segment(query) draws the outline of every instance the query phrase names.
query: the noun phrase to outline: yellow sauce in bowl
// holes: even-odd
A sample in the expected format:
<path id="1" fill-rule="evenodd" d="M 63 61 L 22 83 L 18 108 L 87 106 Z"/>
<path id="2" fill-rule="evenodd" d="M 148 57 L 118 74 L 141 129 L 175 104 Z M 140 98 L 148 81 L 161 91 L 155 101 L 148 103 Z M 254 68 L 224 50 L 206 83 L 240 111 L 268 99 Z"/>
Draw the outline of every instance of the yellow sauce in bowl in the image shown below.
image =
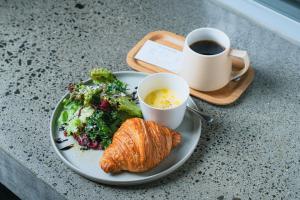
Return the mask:
<path id="1" fill-rule="evenodd" d="M 172 108 L 176 107 L 182 103 L 182 102 L 177 96 L 175 92 L 175 91 L 165 88 L 163 89 L 161 89 L 155 90 L 149 93 L 144 100 L 147 104 L 153 107 L 161 109 L 165 109 Z"/>

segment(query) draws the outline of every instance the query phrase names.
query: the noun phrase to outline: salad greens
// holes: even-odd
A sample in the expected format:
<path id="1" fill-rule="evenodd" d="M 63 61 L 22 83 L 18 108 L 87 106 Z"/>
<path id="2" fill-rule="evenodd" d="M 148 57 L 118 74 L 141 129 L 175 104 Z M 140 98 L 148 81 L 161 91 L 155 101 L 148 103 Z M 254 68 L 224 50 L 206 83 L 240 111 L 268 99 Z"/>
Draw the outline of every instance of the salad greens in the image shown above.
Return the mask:
<path id="1" fill-rule="evenodd" d="M 117 79 L 115 77 L 108 69 L 104 68 L 95 68 L 91 70 L 90 75 L 90 76 L 94 83 L 107 83 L 107 82 L 109 83 L 114 81 L 115 80 Z"/>
<path id="2" fill-rule="evenodd" d="M 108 147 L 111 142 L 114 133 L 126 119 L 136 117 L 142 117 L 141 111 L 132 98 L 132 94 L 128 94 L 127 84 L 117 79 L 112 72 L 104 68 L 96 68 L 91 70 L 90 76 L 94 84 L 92 85 L 84 85 L 83 83 L 71 84 L 68 87 L 70 94 L 69 98 L 65 99 L 63 102 L 63 109 L 57 123 L 63 128 L 66 135 L 69 136 L 73 136 L 78 142 L 82 146 L 86 148 L 99 149 L 104 149 Z"/>
<path id="3" fill-rule="evenodd" d="M 67 121 L 71 120 L 71 119 L 74 114 L 78 109 L 80 106 L 80 104 L 79 103 L 75 101 L 73 102 L 67 99 L 64 99 L 63 103 L 64 105 L 64 109 L 60 116 L 58 120 L 59 124 L 60 125 L 67 122 Z"/>

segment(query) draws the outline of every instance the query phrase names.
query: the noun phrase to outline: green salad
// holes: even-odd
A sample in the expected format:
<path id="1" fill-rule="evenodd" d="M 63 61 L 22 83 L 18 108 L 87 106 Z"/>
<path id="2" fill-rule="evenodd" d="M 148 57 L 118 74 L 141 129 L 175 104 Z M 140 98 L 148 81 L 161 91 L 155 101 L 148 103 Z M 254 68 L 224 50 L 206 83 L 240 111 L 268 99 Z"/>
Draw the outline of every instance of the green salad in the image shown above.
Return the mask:
<path id="1" fill-rule="evenodd" d="M 128 93 L 127 84 L 117 79 L 112 72 L 104 68 L 96 68 L 91 70 L 90 77 L 94 84 L 92 85 L 86 85 L 82 83 L 71 84 L 67 87 L 70 92 L 70 97 L 63 100 L 63 109 L 58 120 L 59 126 L 63 129 L 66 136 L 73 136 L 84 149 L 106 149 L 111 143 L 112 137 L 115 132 L 126 119 L 136 117 L 143 117 L 140 108 L 136 105 L 134 95 Z"/>

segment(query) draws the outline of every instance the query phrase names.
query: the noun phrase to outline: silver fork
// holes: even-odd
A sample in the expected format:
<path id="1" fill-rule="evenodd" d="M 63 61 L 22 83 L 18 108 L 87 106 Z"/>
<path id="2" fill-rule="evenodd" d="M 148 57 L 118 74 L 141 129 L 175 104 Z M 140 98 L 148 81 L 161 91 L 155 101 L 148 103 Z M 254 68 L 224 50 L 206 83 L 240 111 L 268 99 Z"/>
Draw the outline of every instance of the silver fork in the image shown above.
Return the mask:
<path id="1" fill-rule="evenodd" d="M 208 115 L 203 112 L 197 110 L 193 108 L 188 105 L 187 104 L 187 109 L 198 115 L 199 117 L 203 119 L 208 123 L 212 123 L 214 119 L 210 116 Z"/>

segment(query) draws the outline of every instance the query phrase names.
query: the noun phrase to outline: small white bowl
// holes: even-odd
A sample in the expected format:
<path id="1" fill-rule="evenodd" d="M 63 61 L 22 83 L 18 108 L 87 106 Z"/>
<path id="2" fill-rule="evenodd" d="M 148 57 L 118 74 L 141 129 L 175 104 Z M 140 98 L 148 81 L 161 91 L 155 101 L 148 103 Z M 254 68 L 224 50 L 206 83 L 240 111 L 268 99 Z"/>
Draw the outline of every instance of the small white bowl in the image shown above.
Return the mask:
<path id="1" fill-rule="evenodd" d="M 178 127 L 182 121 L 186 110 L 187 102 L 189 95 L 189 87 L 186 81 L 182 78 L 176 75 L 168 73 L 157 73 L 148 76 L 141 81 L 138 86 L 137 94 L 139 99 L 141 109 L 145 120 L 149 120 L 154 121 L 160 124 L 168 127 L 174 129 Z M 181 104 L 175 107 L 164 109 L 157 108 L 149 105 L 144 100 L 148 94 L 155 90 L 162 89 L 165 88 L 170 89 L 174 91 L 178 97 L 182 102 Z"/>

